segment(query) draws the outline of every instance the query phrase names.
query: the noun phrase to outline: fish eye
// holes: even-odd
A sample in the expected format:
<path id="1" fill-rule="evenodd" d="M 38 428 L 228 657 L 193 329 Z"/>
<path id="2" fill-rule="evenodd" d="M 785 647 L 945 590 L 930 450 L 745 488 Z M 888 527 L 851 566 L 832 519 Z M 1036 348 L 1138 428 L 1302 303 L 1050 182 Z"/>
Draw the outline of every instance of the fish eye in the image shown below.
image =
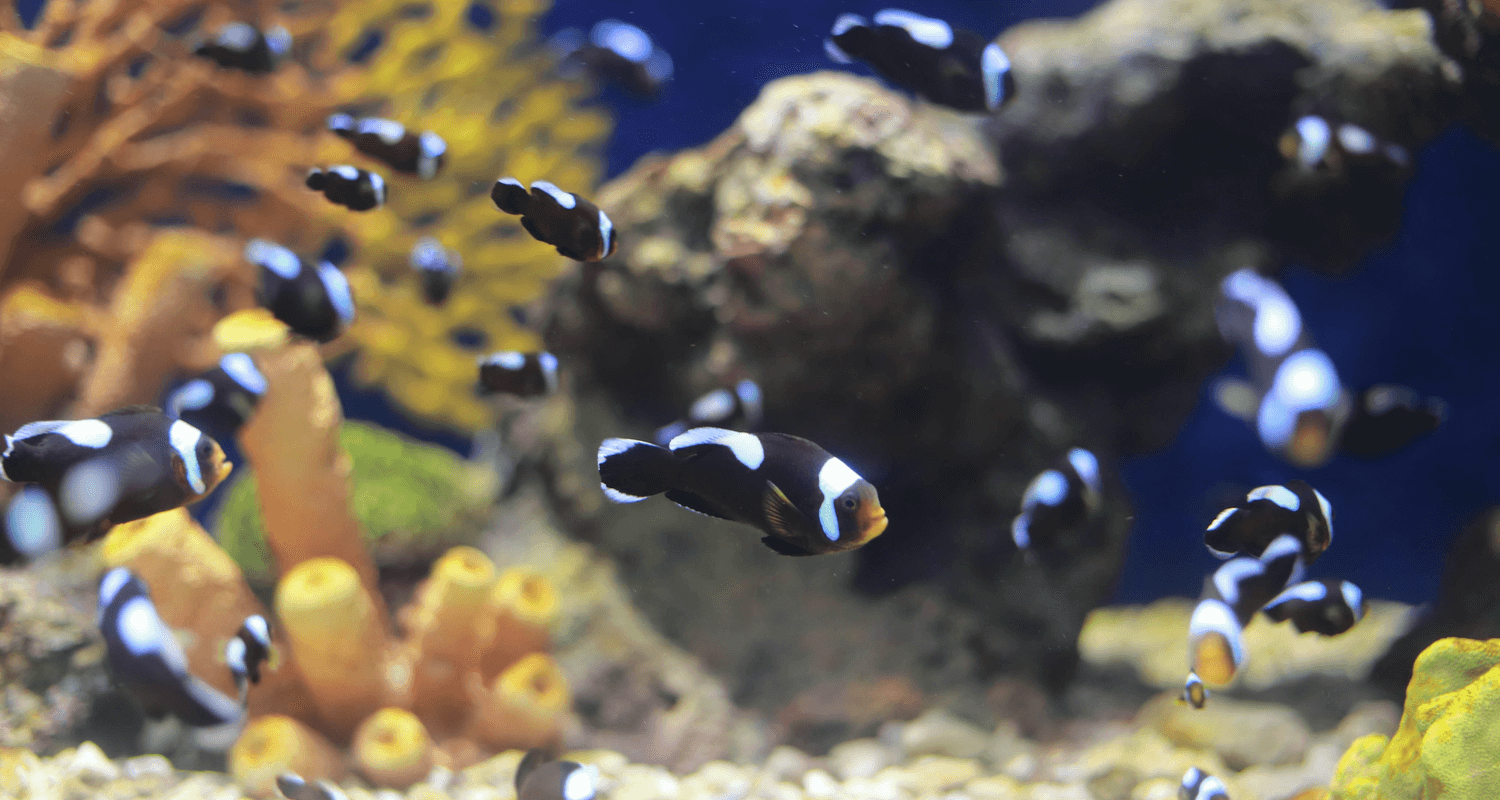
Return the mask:
<path id="1" fill-rule="evenodd" d="M 856 500 L 852 497 L 844 497 L 841 502 L 844 508 L 852 511 L 856 505 Z"/>

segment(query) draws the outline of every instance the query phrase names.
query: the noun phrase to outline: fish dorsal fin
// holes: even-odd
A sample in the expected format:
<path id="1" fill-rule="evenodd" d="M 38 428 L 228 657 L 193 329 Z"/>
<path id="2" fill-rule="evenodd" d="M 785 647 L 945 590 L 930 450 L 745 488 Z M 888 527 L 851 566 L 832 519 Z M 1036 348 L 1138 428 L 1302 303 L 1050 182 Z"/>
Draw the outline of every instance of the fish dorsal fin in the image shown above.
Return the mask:
<path id="1" fill-rule="evenodd" d="M 702 427 L 689 430 L 673 438 L 668 445 L 669 449 L 675 453 L 689 447 L 712 444 L 720 445 L 726 447 L 732 452 L 739 463 L 749 470 L 759 469 L 765 459 L 765 450 L 760 438 L 753 434 L 712 427 Z"/>
<path id="2" fill-rule="evenodd" d="M 515 775 L 515 786 L 518 797 L 520 796 L 522 787 L 527 777 L 537 768 L 549 760 L 549 752 L 544 748 L 533 748 L 527 752 L 517 767 Z"/>
<path id="3" fill-rule="evenodd" d="M 762 543 L 780 555 L 799 557 L 812 556 L 813 553 L 784 540 L 773 536 L 766 536 L 761 539 Z"/>
<path id="4" fill-rule="evenodd" d="M 10 438 L 17 440 L 22 440 L 45 433 L 53 432 L 75 420 L 52 420 L 48 421 L 38 421 L 25 424 L 15 431 Z"/>
<path id="5" fill-rule="evenodd" d="M 762 509 L 771 532 L 787 540 L 805 539 L 804 533 L 815 526 L 811 520 L 793 504 L 776 484 L 768 480 L 765 485 L 762 501 Z"/>
<path id="6" fill-rule="evenodd" d="M 730 517 L 712 507 L 708 502 L 698 495 L 693 493 L 675 489 L 665 492 L 665 497 L 676 504 L 691 511 L 712 517 L 733 521 Z"/>

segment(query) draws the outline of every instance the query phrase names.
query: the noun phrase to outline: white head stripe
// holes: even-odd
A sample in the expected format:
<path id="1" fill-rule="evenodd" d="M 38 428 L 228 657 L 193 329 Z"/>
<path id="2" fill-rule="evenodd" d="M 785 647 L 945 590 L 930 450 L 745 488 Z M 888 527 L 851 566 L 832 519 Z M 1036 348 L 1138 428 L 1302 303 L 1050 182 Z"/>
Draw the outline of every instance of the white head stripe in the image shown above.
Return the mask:
<path id="1" fill-rule="evenodd" d="M 113 431 L 106 422 L 96 419 L 86 419 L 67 422 L 55 431 L 76 445 L 94 449 L 102 448 L 109 444 L 113 435 Z"/>
<path id="2" fill-rule="evenodd" d="M 1328 527 L 1329 543 L 1331 545 L 1333 534 L 1333 514 L 1330 502 L 1318 490 L 1314 489 L 1314 493 L 1316 497 Z"/>
<path id="3" fill-rule="evenodd" d="M 183 410 L 200 410 L 207 406 L 214 399 L 214 390 L 212 385 L 209 381 L 199 378 L 188 382 L 174 392 L 167 404 L 167 411 L 173 418 L 180 417 Z"/>
<path id="4" fill-rule="evenodd" d="M 239 385 L 251 393 L 259 395 L 264 393 L 268 387 L 268 383 L 266 379 L 256 366 L 250 356 L 245 353 L 232 353 L 223 357 L 220 362 L 220 368 Z"/>
<path id="5" fill-rule="evenodd" d="M 1068 453 L 1068 461 L 1085 485 L 1094 492 L 1099 492 L 1101 487 L 1098 458 L 1093 454 L 1084 448 L 1071 448 Z"/>
<path id="6" fill-rule="evenodd" d="M 1010 60 L 997 43 L 992 42 L 983 49 L 981 60 L 981 75 L 985 91 L 987 108 L 994 110 L 1004 103 L 1007 99 L 1004 94 L 1005 87 L 1004 78 L 1011 68 Z"/>
<path id="7" fill-rule="evenodd" d="M 590 800 L 596 793 L 596 768 L 592 766 L 582 766 L 571 771 L 564 780 L 562 791 L 563 800 Z"/>
<path id="8" fill-rule="evenodd" d="M 324 261 L 317 266 L 318 275 L 333 308 L 343 323 L 348 325 L 355 318 L 356 308 L 350 287 L 344 274 L 331 263 Z"/>
<path id="9" fill-rule="evenodd" d="M 526 365 L 526 355 L 516 351 L 502 351 L 494 353 L 483 359 L 481 363 L 491 366 L 496 366 L 508 370 L 520 370 Z"/>
<path id="10" fill-rule="evenodd" d="M 421 239 L 414 245 L 409 257 L 409 263 L 414 269 L 435 271 L 448 269 L 447 253 L 437 238 L 428 236 Z"/>
<path id="11" fill-rule="evenodd" d="M 1340 588 L 1345 602 L 1353 613 L 1353 617 L 1356 622 L 1362 618 L 1363 599 L 1361 590 L 1354 584 L 1348 581 L 1342 581 Z"/>
<path id="12" fill-rule="evenodd" d="M 1216 776 L 1206 776 L 1200 785 L 1197 795 L 1193 800 L 1227 800 L 1227 790 L 1221 781 Z"/>
<path id="13" fill-rule="evenodd" d="M 915 41 L 935 49 L 945 49 L 951 45 L 953 40 L 953 29 L 944 21 L 919 15 L 912 12 L 896 9 L 885 9 L 875 14 L 873 19 L 876 25 L 888 25 L 903 28 Z"/>
<path id="14" fill-rule="evenodd" d="M 376 197 L 377 204 L 384 204 L 386 199 L 386 185 L 382 176 L 377 173 L 370 172 L 366 172 Z"/>
<path id="15" fill-rule="evenodd" d="M 446 150 L 446 141 L 439 135 L 430 131 L 425 131 L 419 135 L 419 143 L 422 154 L 428 158 L 435 159 L 445 154 Z"/>
<path id="16" fill-rule="evenodd" d="M 184 462 L 187 480 L 196 495 L 206 493 L 206 488 L 195 449 L 203 435 L 199 430 L 186 422 L 175 420 L 169 428 L 169 437 L 170 445 Z"/>
<path id="17" fill-rule="evenodd" d="M 406 136 L 406 130 L 403 125 L 392 120 L 381 118 L 365 118 L 358 121 L 357 134 L 374 134 L 386 144 L 392 146 L 397 144 Z"/>
<path id="18" fill-rule="evenodd" d="M 689 418 L 696 422 L 703 423 L 715 423 L 727 421 L 734 411 L 737 397 L 726 389 L 718 389 L 705 394 L 694 401 L 689 410 Z"/>
<path id="19" fill-rule="evenodd" d="M 248 631 L 252 637 L 263 645 L 268 645 L 270 642 L 270 636 L 268 623 L 263 616 L 256 614 L 248 617 L 244 620 L 243 625 L 244 629 Z"/>
<path id="20" fill-rule="evenodd" d="M 1197 642 L 1210 633 L 1219 633 L 1230 643 L 1233 661 L 1236 666 L 1243 665 L 1245 657 L 1241 627 L 1232 609 L 1222 601 L 1211 599 L 1205 599 L 1196 606 L 1190 620 L 1189 639 L 1195 650 Z"/>
<path id="21" fill-rule="evenodd" d="M 1290 511 L 1298 511 L 1300 507 L 1300 499 L 1294 492 L 1282 485 L 1270 485 L 1255 488 L 1247 496 L 1247 503 L 1263 499 L 1269 500 L 1278 506 Z"/>
<path id="22" fill-rule="evenodd" d="M 598 212 L 598 223 L 601 239 L 601 247 L 599 254 L 601 258 L 610 252 L 613 235 L 613 227 L 612 222 L 602 209 Z"/>
<path id="23" fill-rule="evenodd" d="M 1063 502 L 1067 496 L 1068 482 L 1062 473 L 1054 469 L 1048 469 L 1037 475 L 1027 487 L 1023 496 L 1022 504 L 1023 508 L 1029 508 L 1039 503 L 1048 506 L 1056 506 Z"/>
<path id="24" fill-rule="evenodd" d="M 535 181 L 530 185 L 533 190 L 540 190 L 550 196 L 562 207 L 570 210 L 576 207 L 576 198 L 571 194 L 563 191 L 553 184 L 545 181 Z"/>
<path id="25" fill-rule="evenodd" d="M 267 269 L 287 280 L 293 279 L 301 272 L 301 262 L 295 253 L 284 247 L 264 239 L 249 240 L 243 251 L 244 259 Z"/>
<path id="26" fill-rule="evenodd" d="M 1298 136 L 1298 162 L 1304 169 L 1312 169 L 1325 158 L 1332 138 L 1332 134 L 1329 124 L 1320 116 L 1304 116 L 1297 121 L 1295 125 Z"/>
<path id="27" fill-rule="evenodd" d="M 1196 767 L 1191 767 L 1186 772 L 1182 780 L 1183 787 L 1191 788 L 1200 783 L 1204 777 L 1204 773 Z"/>
<path id="28" fill-rule="evenodd" d="M 1206 531 L 1212 531 L 1216 529 L 1239 509 L 1234 507 L 1222 510 L 1207 527 Z"/>
<path id="29" fill-rule="evenodd" d="M 28 559 L 34 559 L 62 547 L 62 530 L 55 506 L 45 490 L 35 485 L 26 485 L 10 500 L 5 516 L 6 532 L 14 548 Z"/>
<path id="30" fill-rule="evenodd" d="M 830 541 L 837 541 L 839 534 L 839 528 L 835 506 L 836 499 L 861 479 L 859 476 L 838 458 L 829 458 L 820 469 L 818 478 L 820 492 L 823 498 L 819 511 L 819 521 L 825 536 Z"/>

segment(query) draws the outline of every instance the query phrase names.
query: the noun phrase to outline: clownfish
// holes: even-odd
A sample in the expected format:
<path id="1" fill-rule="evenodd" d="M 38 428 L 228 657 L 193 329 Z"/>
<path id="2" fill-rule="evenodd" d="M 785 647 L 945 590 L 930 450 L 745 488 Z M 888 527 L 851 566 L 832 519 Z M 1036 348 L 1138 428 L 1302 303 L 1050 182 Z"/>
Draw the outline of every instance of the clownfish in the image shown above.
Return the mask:
<path id="1" fill-rule="evenodd" d="M 492 188 L 491 197 L 498 209 L 508 214 L 521 215 L 521 224 L 534 239 L 554 246 L 561 255 L 580 262 L 598 261 L 608 257 L 616 251 L 618 243 L 611 220 L 598 206 L 576 194 L 565 192 L 549 182 L 534 181 L 529 191 L 515 178 L 501 178 Z"/>
<path id="2" fill-rule="evenodd" d="M 853 551 L 883 533 L 888 522 L 874 486 L 816 444 L 798 437 L 776 433 L 745 433 L 716 428 L 694 428 L 673 439 L 665 448 L 644 441 L 610 438 L 599 446 L 598 463 L 602 487 L 607 497 L 617 503 L 634 503 L 658 494 L 687 509 L 710 516 L 748 524 L 767 534 L 761 541 L 776 553 L 795 557 Z"/>
<path id="3" fill-rule="evenodd" d="M 1184 689 L 1178 700 L 1196 709 L 1204 708 L 1210 695 L 1210 691 L 1196 672 L 1190 671 L 1185 682 Z"/>
<path id="4" fill-rule="evenodd" d="M 193 54 L 213 61 L 220 67 L 239 70 L 253 74 L 264 74 L 274 71 L 290 50 L 292 38 L 286 27 L 278 25 L 263 32 L 255 27 L 243 22 L 231 22 L 219 29 L 211 39 L 201 42 L 194 47 Z"/>
<path id="5" fill-rule="evenodd" d="M 328 117 L 326 123 L 329 130 L 352 143 L 359 152 L 378 160 L 398 172 L 414 175 L 424 180 L 432 180 L 443 167 L 447 145 L 442 137 L 430 131 L 412 132 L 400 123 L 389 119 L 372 117 L 356 118 L 348 114 L 336 113 Z"/>
<path id="6" fill-rule="evenodd" d="M 558 388 L 558 361 L 554 355 L 547 352 L 523 353 L 516 351 L 501 351 L 479 358 L 479 388 L 483 394 L 506 394 L 527 398 L 553 394 Z"/>
<path id="7" fill-rule="evenodd" d="M 1292 480 L 1283 485 L 1271 485 L 1258 487 L 1247 494 L 1245 502 L 1221 511 L 1206 529 L 1204 543 L 1219 559 L 1241 554 L 1259 557 L 1271 543 L 1283 534 L 1291 534 L 1301 545 L 1302 565 L 1309 565 L 1331 545 L 1333 535 L 1331 503 L 1319 492 L 1302 480 Z"/>
<path id="8" fill-rule="evenodd" d="M 756 429 L 762 422 L 762 397 L 760 388 L 754 381 L 746 379 L 738 382 L 733 389 L 721 388 L 705 393 L 692 403 L 685 418 L 658 429 L 653 438 L 659 446 L 666 446 L 672 439 L 691 428 L 698 427 L 714 427 Z"/>
<path id="9" fill-rule="evenodd" d="M 244 353 L 231 353 L 222 357 L 218 365 L 179 387 L 167 397 L 166 413 L 175 419 L 182 419 L 202 430 L 209 431 L 218 436 L 234 435 L 251 415 L 268 387 L 268 382 L 249 355 Z"/>
<path id="10" fill-rule="evenodd" d="M 1352 410 L 1340 433 L 1338 445 L 1340 452 L 1362 458 L 1376 458 L 1397 451 L 1440 426 L 1446 414 L 1446 405 L 1441 399 L 1421 396 L 1410 388 L 1391 385 L 1374 385 L 1359 393 L 1354 402 Z"/>
<path id="11" fill-rule="evenodd" d="M 1276 622 L 1291 620 L 1300 633 L 1315 632 L 1325 636 L 1333 636 L 1346 632 L 1362 619 L 1369 609 L 1361 590 L 1352 582 L 1330 579 L 1299 583 L 1285 590 L 1266 604 L 1262 611 L 1268 618 Z"/>
<path id="12" fill-rule="evenodd" d="M 348 800 L 348 796 L 332 782 L 321 779 L 310 783 L 297 774 L 288 772 L 280 775 L 276 778 L 277 790 L 289 800 Z"/>
<path id="13" fill-rule="evenodd" d="M 260 668 L 270 657 L 271 639 L 269 624 L 265 618 L 258 614 L 252 614 L 243 621 L 235 636 L 227 642 L 225 649 L 225 661 L 234 677 L 243 704 L 250 684 L 258 684 L 260 680 Z"/>
<path id="14" fill-rule="evenodd" d="M 1229 800 L 1229 796 L 1222 782 L 1218 778 L 1208 774 L 1195 767 L 1189 769 L 1185 774 L 1179 788 L 1179 800 Z"/>
<path id="15" fill-rule="evenodd" d="M 115 681 L 126 689 L 144 708 L 149 717 L 158 718 L 170 714 L 195 727 L 210 727 L 239 724 L 244 718 L 244 706 L 189 672 L 187 658 L 175 635 L 158 614 L 145 583 L 127 568 L 117 567 L 106 573 L 99 585 L 98 624 L 104 639 L 108 664 Z"/>
<path id="16" fill-rule="evenodd" d="M 1237 671 L 1245 664 L 1246 656 L 1242 626 L 1233 608 L 1222 600 L 1210 597 L 1201 601 L 1195 607 L 1189 623 L 1189 637 L 1190 670 L 1206 684 L 1212 686 L 1224 686 L 1231 682 Z"/>
<path id="17" fill-rule="evenodd" d="M 102 535 L 109 527 L 196 502 L 208 495 L 233 469 L 217 442 L 189 423 L 173 419 L 154 407 L 133 405 L 90 419 L 31 422 L 5 437 L 5 449 L 0 458 L 0 478 L 11 482 L 38 484 L 54 502 L 66 532 L 63 539 L 81 538 L 90 541 Z"/>
<path id="18" fill-rule="evenodd" d="M 336 339 L 355 318 L 355 304 L 346 278 L 334 265 L 321 260 L 315 268 L 310 266 L 289 249 L 263 239 L 252 239 L 244 248 L 244 258 L 258 267 L 257 301 L 297 334 L 324 343 Z"/>
<path id="19" fill-rule="evenodd" d="M 1300 170 L 1306 172 L 1322 170 L 1337 172 L 1348 166 L 1364 163 L 1381 164 L 1402 168 L 1410 165 L 1410 152 L 1399 144 L 1381 139 L 1364 127 L 1349 122 L 1335 123 L 1323 116 L 1314 114 L 1299 117 L 1278 141 L 1278 148 L 1283 156 Z"/>
<path id="20" fill-rule="evenodd" d="M 457 252 L 446 249 L 436 237 L 424 237 L 415 244 L 409 256 L 409 264 L 419 275 L 424 300 L 430 305 L 441 306 L 445 303 L 462 268 L 462 260 Z"/>
<path id="21" fill-rule="evenodd" d="M 597 768 L 566 760 L 553 760 L 545 750 L 538 748 L 527 752 L 517 768 L 514 781 L 517 800 L 594 800 L 598 790 L 599 777 Z"/>
<path id="22" fill-rule="evenodd" d="M 558 72 L 569 79 L 586 73 L 599 83 L 614 83 L 628 94 L 652 101 L 658 97 L 663 86 L 674 75 L 672 58 L 653 42 L 650 36 L 639 27 L 614 19 L 606 19 L 594 24 L 586 39 L 581 29 L 571 28 L 560 31 L 548 40 L 548 44 L 558 59 Z"/>
<path id="23" fill-rule="evenodd" d="M 825 40 L 825 51 L 833 60 L 847 64 L 858 58 L 886 79 L 934 103 L 967 112 L 993 112 L 1012 99 L 1016 91 L 1010 60 L 998 44 L 968 30 L 954 29 L 944 21 L 897 9 L 885 9 L 875 14 L 872 23 L 855 14 L 843 14 L 835 21 L 830 38 Z"/>
<path id="24" fill-rule="evenodd" d="M 1021 512 L 1011 522 L 1012 539 L 1020 550 L 1026 550 L 1039 540 L 1052 541 L 1063 532 L 1077 528 L 1097 512 L 1102 488 L 1098 460 L 1089 450 L 1074 447 L 1055 467 L 1043 471 L 1033 478 L 1023 493 Z"/>
<path id="25" fill-rule="evenodd" d="M 385 181 L 379 174 L 348 165 L 338 165 L 324 169 L 312 168 L 307 174 L 305 183 L 308 188 L 322 193 L 331 202 L 348 208 L 353 211 L 366 211 L 382 206 L 386 201 L 387 193 Z"/>

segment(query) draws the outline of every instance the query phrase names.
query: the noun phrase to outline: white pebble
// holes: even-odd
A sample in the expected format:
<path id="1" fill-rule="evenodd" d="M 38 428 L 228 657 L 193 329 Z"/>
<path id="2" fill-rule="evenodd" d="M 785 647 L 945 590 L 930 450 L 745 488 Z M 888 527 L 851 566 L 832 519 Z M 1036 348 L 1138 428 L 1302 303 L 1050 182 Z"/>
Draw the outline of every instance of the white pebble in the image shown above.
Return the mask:
<path id="1" fill-rule="evenodd" d="M 839 782 L 826 771 L 821 769 L 812 769 L 804 774 L 802 780 L 803 789 L 807 796 L 813 798 L 824 798 L 836 796 L 840 790 Z"/>
<path id="2" fill-rule="evenodd" d="M 876 739 L 857 739 L 842 743 L 833 747 L 827 758 L 830 769 L 841 779 L 846 780 L 856 777 L 863 778 L 871 777 L 881 770 L 895 763 L 897 754 Z"/>
<path id="3" fill-rule="evenodd" d="M 85 742 L 76 749 L 68 767 L 68 775 L 91 785 L 99 785 L 120 777 L 120 769 L 103 752 L 94 742 Z"/>
<path id="4" fill-rule="evenodd" d="M 123 762 L 122 768 L 126 777 L 135 780 L 151 777 L 162 778 L 169 778 L 175 773 L 175 769 L 166 757 L 158 754 L 149 754 L 132 758 Z"/>

